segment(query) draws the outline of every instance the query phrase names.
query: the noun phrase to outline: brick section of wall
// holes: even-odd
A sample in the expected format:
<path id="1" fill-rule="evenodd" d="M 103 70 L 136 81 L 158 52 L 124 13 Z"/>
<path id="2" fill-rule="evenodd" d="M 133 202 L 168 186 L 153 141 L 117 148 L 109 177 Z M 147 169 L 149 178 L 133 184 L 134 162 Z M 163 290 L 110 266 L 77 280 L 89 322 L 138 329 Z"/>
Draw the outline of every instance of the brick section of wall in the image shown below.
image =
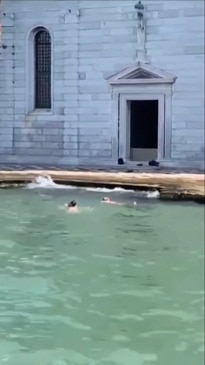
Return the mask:
<path id="1" fill-rule="evenodd" d="M 64 122 L 57 118 L 51 118 L 56 120 L 43 121 L 41 117 L 29 117 L 26 123 L 27 125 L 22 126 L 22 123 L 15 123 L 14 132 L 14 154 L 19 155 L 25 155 L 34 156 L 38 155 L 43 156 L 63 156 L 64 140 Z"/>

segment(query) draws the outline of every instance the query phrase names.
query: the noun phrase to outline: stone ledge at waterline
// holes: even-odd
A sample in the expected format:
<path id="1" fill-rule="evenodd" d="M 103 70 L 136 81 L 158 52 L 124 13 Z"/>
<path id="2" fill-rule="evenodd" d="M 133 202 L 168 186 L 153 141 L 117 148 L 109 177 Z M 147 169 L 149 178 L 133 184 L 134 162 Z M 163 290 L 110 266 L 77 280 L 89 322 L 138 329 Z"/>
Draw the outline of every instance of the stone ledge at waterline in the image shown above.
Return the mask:
<path id="1" fill-rule="evenodd" d="M 75 171 L 31 170 L 27 170 L 25 171 L 0 171 L 0 187 L 3 188 L 15 186 L 21 186 L 33 181 L 33 180 L 39 176 L 50 176 L 54 182 L 64 184 L 87 186 L 89 185 L 96 186 L 106 186 L 117 187 L 122 186 L 126 188 L 141 189 L 149 190 L 150 189 L 155 189 L 159 190 L 161 199 L 180 200 L 196 200 L 204 202 L 205 198 L 205 178 L 204 174 L 174 173 L 136 173 L 114 172 L 102 172 Z"/>

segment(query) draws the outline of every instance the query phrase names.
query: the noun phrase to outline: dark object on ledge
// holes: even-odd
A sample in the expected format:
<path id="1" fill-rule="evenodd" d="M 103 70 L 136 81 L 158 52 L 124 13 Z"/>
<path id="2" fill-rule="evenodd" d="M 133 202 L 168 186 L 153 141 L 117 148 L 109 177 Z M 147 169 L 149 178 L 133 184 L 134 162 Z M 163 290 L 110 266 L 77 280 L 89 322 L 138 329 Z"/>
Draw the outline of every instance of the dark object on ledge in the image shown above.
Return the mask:
<path id="1" fill-rule="evenodd" d="M 137 9 L 137 14 L 139 19 L 141 20 L 143 18 L 144 14 L 143 15 L 144 11 L 144 6 L 141 2 L 141 0 L 139 0 L 139 2 L 135 5 L 135 9 Z"/>
<path id="2" fill-rule="evenodd" d="M 123 158 L 118 158 L 118 165 L 124 165 L 124 161 Z"/>
<path id="3" fill-rule="evenodd" d="M 148 165 L 154 167 L 158 167 L 159 166 L 159 162 L 155 161 L 156 160 L 152 160 L 150 161 L 149 161 Z"/>

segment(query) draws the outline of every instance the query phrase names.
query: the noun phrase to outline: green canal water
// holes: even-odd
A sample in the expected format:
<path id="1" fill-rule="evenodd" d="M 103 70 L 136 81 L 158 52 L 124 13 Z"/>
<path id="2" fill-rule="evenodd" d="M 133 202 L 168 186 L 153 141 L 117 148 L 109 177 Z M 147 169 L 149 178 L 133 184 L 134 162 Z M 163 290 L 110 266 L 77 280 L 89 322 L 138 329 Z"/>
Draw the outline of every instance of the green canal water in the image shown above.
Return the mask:
<path id="1" fill-rule="evenodd" d="M 137 198 L 135 193 L 88 191 L 81 189 L 57 189 L 25 190 L 0 190 L 0 365 L 177 365 L 202 365 L 204 361 L 204 221 L 204 207 L 196 204 L 187 204 L 163 203 L 156 199 Z M 75 198 L 83 209 L 80 214 L 68 215 L 63 204 Z M 104 195 L 109 195 L 126 204 L 122 206 L 103 205 L 100 201 Z M 137 206 L 133 205 L 133 200 L 137 201 Z"/>

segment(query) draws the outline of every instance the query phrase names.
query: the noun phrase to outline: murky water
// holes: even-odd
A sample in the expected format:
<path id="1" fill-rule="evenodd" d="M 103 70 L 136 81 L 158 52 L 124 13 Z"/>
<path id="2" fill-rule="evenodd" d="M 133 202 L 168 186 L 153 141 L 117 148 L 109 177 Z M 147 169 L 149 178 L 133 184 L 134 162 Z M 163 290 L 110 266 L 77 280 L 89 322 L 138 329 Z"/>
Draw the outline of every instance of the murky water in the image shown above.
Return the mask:
<path id="1" fill-rule="evenodd" d="M 164 204 L 155 199 L 137 199 L 137 207 L 132 205 L 136 197 L 131 193 L 113 193 L 114 198 L 127 203 L 125 206 L 110 206 L 100 203 L 103 194 L 99 192 L 90 192 L 83 190 L 44 190 L 20 190 L 0 191 L 0 364 L 13 365 L 197 365 L 203 365 L 204 324 L 203 320 L 204 288 L 203 276 L 204 270 L 204 207 L 192 204 Z M 93 211 L 84 209 L 81 214 L 72 215 L 66 213 L 64 204 L 73 198 L 77 200 L 82 207 L 92 207 Z"/>

